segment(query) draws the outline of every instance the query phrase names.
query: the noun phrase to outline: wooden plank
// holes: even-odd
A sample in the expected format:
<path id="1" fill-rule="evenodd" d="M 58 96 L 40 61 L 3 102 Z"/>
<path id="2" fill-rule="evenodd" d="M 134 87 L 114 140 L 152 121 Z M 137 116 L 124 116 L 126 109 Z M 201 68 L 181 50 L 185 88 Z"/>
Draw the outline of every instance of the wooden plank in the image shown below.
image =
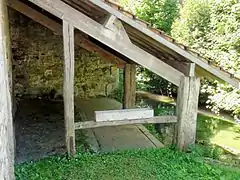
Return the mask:
<path id="1" fill-rule="evenodd" d="M 88 17 L 82 13 L 74 9 L 60 0 L 55 0 L 54 2 L 46 0 L 28 0 L 39 6 L 60 18 L 68 21 L 81 31 L 87 34 L 106 45 L 116 51 L 128 58 L 143 66 L 148 69 L 178 86 L 180 82 L 180 76 L 183 74 L 167 64 L 163 62 L 154 56 L 146 52 L 140 48 L 133 44 L 129 44 L 122 41 L 115 41 L 111 38 L 116 35 L 115 33 Z"/>
<path id="2" fill-rule="evenodd" d="M 191 145 L 195 143 L 196 133 L 197 117 L 198 107 L 198 103 L 200 87 L 200 79 L 196 77 L 190 77 L 182 76 L 180 85 L 178 89 L 177 108 L 177 116 L 178 120 L 177 129 L 177 145 L 180 150 L 185 150 Z"/>
<path id="3" fill-rule="evenodd" d="M 73 26 L 66 21 L 63 21 L 63 32 L 64 52 L 64 83 L 63 87 L 64 93 L 63 91 L 64 101 L 64 107 L 65 127 L 65 136 L 67 151 L 69 155 L 71 154 L 75 154 L 76 150 L 75 149 L 75 137 L 74 116 L 74 30 Z"/>
<path id="4" fill-rule="evenodd" d="M 4 1 L 0 1 L 0 93 L 0 149 L 0 179 L 10 180 L 14 180 L 14 153 L 13 132 L 12 109 L 12 107 L 9 78 L 9 61 L 11 61 L 11 57 L 9 55 L 10 48 L 9 35 L 8 22 L 7 9 Z"/>
<path id="5" fill-rule="evenodd" d="M 58 35 L 62 35 L 62 28 L 61 24 L 60 24 L 46 16 L 32 8 L 26 5 L 20 1 L 18 0 L 8 0 L 7 2 L 8 6 L 12 8 L 30 18 L 42 25 L 53 31 L 54 33 Z M 103 59 L 115 64 L 120 68 L 123 68 L 125 63 L 123 60 L 110 53 L 102 48 L 91 42 L 82 34 L 76 32 L 75 37 L 75 42 L 76 44 L 90 52 L 92 52 L 103 58 Z"/>
<path id="6" fill-rule="evenodd" d="M 139 124 L 146 124 L 163 123 L 176 123 L 177 121 L 177 117 L 175 116 L 156 116 L 156 117 L 144 119 L 134 119 L 130 120 L 114 121 L 107 121 L 101 122 L 91 121 L 79 122 L 75 123 L 75 129 L 85 129 L 101 127 L 116 126 L 124 125 Z"/>
<path id="7" fill-rule="evenodd" d="M 124 92 L 123 97 L 124 95 L 123 100 L 123 109 L 126 109 L 131 108 L 131 64 L 126 64 L 124 70 Z"/>
<path id="8" fill-rule="evenodd" d="M 213 74 L 214 75 L 222 79 L 237 88 L 240 88 L 240 84 L 238 80 L 234 78 L 230 77 L 231 76 L 227 73 L 222 71 L 218 68 L 209 65 L 207 61 L 200 57 L 198 57 L 183 49 L 178 46 L 155 33 L 149 29 L 143 26 L 127 16 L 123 14 L 107 4 L 102 1 L 96 0 L 89 0 L 89 1 L 113 15 L 134 28 L 143 33 L 162 44 L 173 51 L 179 54 L 185 58 L 200 66 L 202 68 L 207 70 Z"/>
<path id="9" fill-rule="evenodd" d="M 142 119 L 151 118 L 154 116 L 154 112 L 152 109 L 144 108 L 140 108 L 138 109 L 133 109 L 117 110 L 99 111 L 95 111 L 95 116 L 96 122 L 111 121 L 120 121 L 125 120 L 138 119 Z"/>

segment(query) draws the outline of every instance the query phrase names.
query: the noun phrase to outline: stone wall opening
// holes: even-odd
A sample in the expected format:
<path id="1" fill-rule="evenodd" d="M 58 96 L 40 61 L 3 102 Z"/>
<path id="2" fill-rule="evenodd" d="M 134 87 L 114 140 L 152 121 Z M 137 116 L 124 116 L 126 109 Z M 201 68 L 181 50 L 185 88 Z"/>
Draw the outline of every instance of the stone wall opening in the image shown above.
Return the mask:
<path id="1" fill-rule="evenodd" d="M 17 162 L 22 162 L 36 159 L 53 154 L 65 152 L 64 127 L 63 85 L 63 76 L 64 72 L 63 67 L 64 62 L 63 55 L 63 40 L 62 36 L 55 35 L 52 31 L 35 22 L 27 17 L 13 10 L 9 10 L 9 14 L 12 42 L 13 64 L 13 77 L 14 103 L 16 112 L 14 118 L 16 142 L 16 158 Z M 87 51 L 75 45 L 75 67 L 74 90 L 75 102 L 79 99 L 85 99 L 108 96 L 117 86 L 118 78 L 118 68 L 114 65 L 107 62 L 94 54 Z M 75 118 L 79 121 L 83 117 L 77 116 L 80 114 L 75 109 Z"/>

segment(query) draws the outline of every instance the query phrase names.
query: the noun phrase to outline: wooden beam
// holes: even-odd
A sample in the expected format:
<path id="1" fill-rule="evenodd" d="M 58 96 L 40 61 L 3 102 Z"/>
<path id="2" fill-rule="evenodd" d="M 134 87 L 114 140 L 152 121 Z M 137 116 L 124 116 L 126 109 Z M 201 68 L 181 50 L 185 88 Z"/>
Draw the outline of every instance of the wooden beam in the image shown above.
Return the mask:
<path id="1" fill-rule="evenodd" d="M 22 2 L 18 0 L 8 0 L 7 2 L 8 6 L 21 13 L 37 22 L 42 25 L 51 30 L 56 34 L 58 35 L 62 35 L 62 25 L 53 20 L 34 9 L 26 5 Z M 112 54 L 100 47 L 88 40 L 84 35 L 80 33 L 76 33 L 75 36 L 75 42 L 76 44 L 90 52 L 94 53 L 101 57 L 105 60 L 117 65 L 119 68 L 123 68 L 126 62 Z"/>
<path id="2" fill-rule="evenodd" d="M 69 155 L 71 154 L 75 154 L 76 151 L 75 146 L 75 137 L 74 116 L 74 27 L 68 22 L 64 20 L 63 23 L 63 32 L 64 52 L 64 83 L 63 87 L 64 91 L 63 93 L 64 99 L 64 107 L 65 127 L 65 134 L 67 151 Z"/>
<path id="3" fill-rule="evenodd" d="M 9 56 L 11 48 L 9 38 L 8 19 L 6 3 L 4 0 L 0 1 L 0 179 L 14 180 L 14 154 L 13 131 L 12 109 L 11 94 L 9 75 L 9 63 L 11 60 L 11 56 Z"/>
<path id="4" fill-rule="evenodd" d="M 197 117 L 198 107 L 198 103 L 200 87 L 200 79 L 196 77 L 190 77 L 182 76 L 179 88 L 178 87 L 177 108 L 177 116 L 178 120 L 177 129 L 177 145 L 180 150 L 185 150 L 191 145 L 195 143 L 196 133 Z"/>
<path id="5" fill-rule="evenodd" d="M 118 121 L 120 120 L 114 121 L 107 121 L 101 122 L 91 121 L 79 122 L 75 123 L 75 129 L 85 129 L 101 127 L 114 126 L 126 125 L 137 124 L 146 124 L 163 123 L 176 123 L 177 121 L 177 117 L 175 116 L 155 116 L 157 117 L 142 119 L 138 119 L 126 120 Z"/>
<path id="6" fill-rule="evenodd" d="M 63 2 L 59 0 L 55 0 L 54 2 L 46 0 L 28 0 L 39 6 L 45 10 L 60 18 L 68 21 L 76 27 L 76 28 L 92 37 L 106 45 L 119 53 L 141 65 L 178 86 L 180 82 L 180 78 L 183 74 L 167 64 L 163 62 L 154 56 L 145 51 L 133 44 L 129 44 L 123 41 L 115 41 L 111 38 L 115 36 L 115 33 L 108 29 L 104 27 L 100 24 L 73 8 Z"/>
<path id="7" fill-rule="evenodd" d="M 131 41 L 120 20 L 114 16 L 113 15 L 109 15 L 105 21 L 104 20 L 103 26 L 113 31 L 114 33 L 115 31 L 115 36 L 113 36 L 113 40 L 117 41 L 119 40 L 123 40 L 127 43 L 131 43 Z"/>
<path id="8" fill-rule="evenodd" d="M 231 77 L 230 74 L 220 70 L 221 69 L 212 66 L 208 64 L 208 62 L 202 58 L 195 55 L 181 48 L 180 47 L 164 38 L 165 37 L 160 36 L 149 29 L 143 26 L 139 23 L 130 18 L 119 11 L 118 11 L 112 7 L 102 1 L 96 0 L 88 0 L 92 3 L 106 11 L 120 19 L 122 21 L 126 23 L 141 32 L 153 39 L 157 41 L 172 51 L 175 52 L 185 58 L 195 63 L 202 68 L 208 70 L 209 72 L 227 82 L 237 88 L 240 88 L 240 84 L 239 80 Z"/>

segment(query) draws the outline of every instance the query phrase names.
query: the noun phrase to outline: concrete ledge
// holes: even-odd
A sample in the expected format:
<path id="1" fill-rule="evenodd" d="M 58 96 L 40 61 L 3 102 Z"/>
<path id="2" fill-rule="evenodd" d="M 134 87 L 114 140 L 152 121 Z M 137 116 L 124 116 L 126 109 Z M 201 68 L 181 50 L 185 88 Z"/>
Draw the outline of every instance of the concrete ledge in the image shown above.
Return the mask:
<path id="1" fill-rule="evenodd" d="M 127 109 L 119 110 L 101 111 L 95 111 L 95 116 L 96 122 L 113 121 L 131 120 L 134 119 L 141 119 L 152 118 L 154 115 L 154 113 L 152 109 L 142 108 L 140 109 Z"/>

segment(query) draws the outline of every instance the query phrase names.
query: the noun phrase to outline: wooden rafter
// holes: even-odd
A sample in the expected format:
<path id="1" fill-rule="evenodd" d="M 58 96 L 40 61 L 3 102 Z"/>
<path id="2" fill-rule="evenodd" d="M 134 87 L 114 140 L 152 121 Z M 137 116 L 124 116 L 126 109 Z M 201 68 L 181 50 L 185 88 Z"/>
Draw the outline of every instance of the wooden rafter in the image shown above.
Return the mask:
<path id="1" fill-rule="evenodd" d="M 69 21 L 76 28 L 92 37 L 106 45 L 119 53 L 141 65 L 178 86 L 180 82 L 180 78 L 183 74 L 177 70 L 150 54 L 133 44 L 127 43 L 121 40 L 116 41 L 111 38 L 115 36 L 115 33 L 110 30 L 106 28 L 102 25 L 88 17 L 82 13 L 71 7 L 60 0 L 55 0 L 54 2 L 46 0 L 28 0 L 35 4 L 47 11 L 60 18 Z"/>
<path id="2" fill-rule="evenodd" d="M 8 0 L 7 2 L 10 7 L 30 18 L 42 25 L 53 31 L 54 33 L 58 35 L 62 35 L 62 28 L 61 24 L 60 24 L 46 16 L 41 13 L 18 0 Z M 80 33 L 76 33 L 75 36 L 75 42 L 76 44 L 90 52 L 96 53 L 97 55 L 101 57 L 105 60 L 107 60 L 112 63 L 117 65 L 118 67 L 123 68 L 125 63 L 126 62 L 119 58 L 100 47 L 88 40 L 84 35 Z"/>
<path id="3" fill-rule="evenodd" d="M 171 38 L 169 38 L 170 42 L 165 34 L 166 38 L 163 37 L 148 28 L 146 22 L 145 24 L 144 22 L 145 26 L 130 18 L 126 15 L 110 6 L 102 1 L 98 0 L 89 0 L 91 3 L 99 7 L 120 19 L 122 21 L 147 37 L 151 38 L 152 39 L 151 43 L 155 41 L 162 45 L 162 47 L 163 47 L 173 52 L 175 53 L 173 54 L 179 55 L 195 64 L 199 67 L 209 72 L 215 76 L 216 77 L 221 79 L 237 88 L 240 88 L 240 84 L 239 79 L 236 78 L 230 74 L 221 70 L 221 68 L 215 66 L 209 65 L 208 61 L 195 54 L 188 51 L 184 48 L 183 48 L 172 42 L 175 41 Z M 198 72 L 201 73 L 201 71 Z"/>

